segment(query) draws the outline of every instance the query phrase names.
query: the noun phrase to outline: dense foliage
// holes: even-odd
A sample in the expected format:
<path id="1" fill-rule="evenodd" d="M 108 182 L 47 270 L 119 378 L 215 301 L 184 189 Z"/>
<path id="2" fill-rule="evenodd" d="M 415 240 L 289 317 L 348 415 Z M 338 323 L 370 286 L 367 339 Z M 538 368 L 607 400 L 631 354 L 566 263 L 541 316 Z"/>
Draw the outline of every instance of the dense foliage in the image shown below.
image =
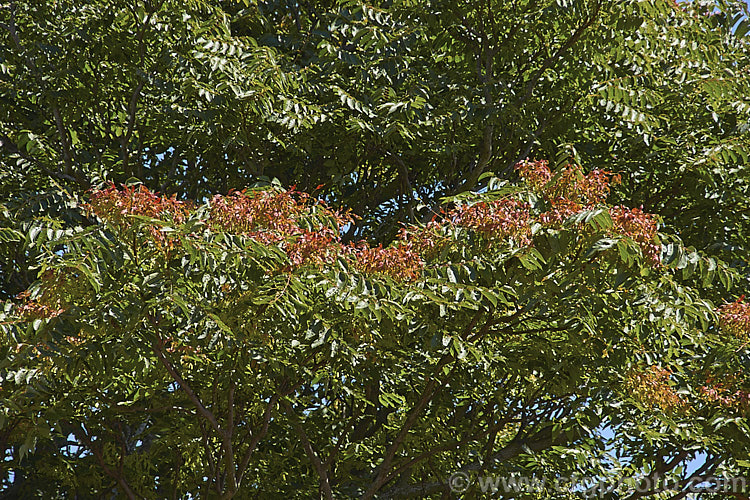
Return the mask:
<path id="1" fill-rule="evenodd" d="M 742 2 L 598 1 L 320 1 L 10 1 L 0 5 L 0 214 L 0 447 L 3 451 L 0 497 L 261 498 L 450 496 L 450 475 L 464 472 L 472 481 L 467 499 L 481 494 L 478 476 L 590 477 L 605 484 L 636 478 L 608 496 L 685 498 L 691 473 L 744 479 L 750 463 L 750 357 L 750 305 L 740 296 L 747 288 L 748 133 L 750 116 L 746 4 Z M 526 496 L 569 496 L 548 484 Z M 665 477 L 666 493 L 637 487 Z"/>
<path id="2" fill-rule="evenodd" d="M 407 227 L 390 247 L 344 244 L 339 235 L 352 218 L 297 192 L 273 188 L 218 195 L 199 207 L 134 186 L 94 191 L 82 211 L 93 224 L 73 231 L 54 224 L 33 239 L 44 257 L 36 284 L 5 309 L 6 349 L 5 442 L 20 443 L 16 473 L 32 476 L 36 487 L 60 492 L 105 492 L 115 486 L 130 498 L 252 492 L 262 496 L 395 496 L 445 491 L 444 478 L 457 471 L 513 472 L 523 468 L 545 474 L 635 476 L 653 456 L 690 458 L 710 452 L 709 464 L 732 471 L 748 457 L 746 413 L 750 382 L 737 367 L 748 335 L 748 307 L 741 301 L 716 311 L 675 270 L 691 271 L 705 258 L 671 243 L 664 255 L 655 215 L 604 203 L 611 175 L 570 165 L 553 175 L 545 161 L 518 164 L 526 185 L 512 186 L 495 181 L 491 190 L 459 200 L 425 225 Z M 42 458 L 25 470 L 22 459 L 35 448 Z M 616 438 L 603 440 L 604 429 L 616 429 Z"/>

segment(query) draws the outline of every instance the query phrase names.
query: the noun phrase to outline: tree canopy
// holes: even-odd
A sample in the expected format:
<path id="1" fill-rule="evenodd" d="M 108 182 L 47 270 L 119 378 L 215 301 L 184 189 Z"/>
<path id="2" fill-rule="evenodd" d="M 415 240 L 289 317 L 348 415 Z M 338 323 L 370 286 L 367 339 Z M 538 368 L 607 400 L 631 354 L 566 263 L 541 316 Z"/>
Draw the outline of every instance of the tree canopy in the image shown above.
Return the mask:
<path id="1" fill-rule="evenodd" d="M 450 495 L 451 476 L 589 477 L 610 485 L 627 476 L 645 483 L 664 477 L 669 491 L 650 491 L 633 483 L 605 493 L 613 498 L 682 498 L 688 493 L 689 463 L 701 475 L 745 479 L 750 460 L 749 306 L 740 295 L 747 289 L 748 131 L 748 22 L 745 2 L 598 1 L 420 2 L 89 1 L 57 0 L 53 2 L 12 1 L 0 7 L 0 290 L 4 301 L 0 319 L 0 443 L 5 454 L 0 492 L 4 497 L 251 498 L 394 498 Z M 564 497 L 549 484 L 532 495 Z M 467 495 L 481 494 L 479 481 L 471 481 Z"/>

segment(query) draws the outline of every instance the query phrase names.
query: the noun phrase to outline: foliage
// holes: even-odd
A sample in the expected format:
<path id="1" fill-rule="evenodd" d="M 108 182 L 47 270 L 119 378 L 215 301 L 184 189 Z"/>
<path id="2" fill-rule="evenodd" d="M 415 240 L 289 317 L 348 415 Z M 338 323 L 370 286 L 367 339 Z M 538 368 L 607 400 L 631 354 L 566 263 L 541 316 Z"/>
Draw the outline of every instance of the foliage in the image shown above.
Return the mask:
<path id="1" fill-rule="evenodd" d="M 702 248 L 718 245 L 731 261 L 745 243 L 746 174 L 748 121 L 747 27 L 745 2 L 606 1 L 458 2 L 438 0 L 363 3 L 349 0 L 318 2 L 241 2 L 235 1 L 57 2 L 12 2 L 3 9 L 0 81 L 4 193 L 38 190 L 56 179 L 74 189 L 137 177 L 151 189 L 194 200 L 244 188 L 266 175 L 310 193 L 317 185 L 336 206 L 348 206 L 363 217 L 348 229 L 347 239 L 369 236 L 386 242 L 396 235 L 399 222 L 428 220 L 440 197 L 486 187 L 486 171 L 511 180 L 515 163 L 527 157 L 556 158 L 561 151 L 578 156 L 580 162 L 623 175 L 619 199 L 662 215 L 689 244 Z"/>
<path id="2" fill-rule="evenodd" d="M 352 219 L 309 196 L 272 186 L 217 196 L 197 207 L 134 185 L 94 191 L 83 208 L 92 225 L 67 231 L 54 222 L 35 241 L 43 256 L 39 282 L 6 307 L 2 324 L 9 343 L 4 343 L 4 442 L 14 450 L 15 473 L 31 480 L 15 493 L 54 487 L 61 495 L 104 494 L 114 488 L 127 497 L 262 496 L 389 497 L 447 491 L 444 478 L 457 471 L 596 475 L 608 480 L 643 469 L 647 458 L 711 454 L 711 463 L 729 473 L 748 456 L 746 412 L 750 381 L 739 371 L 719 385 L 715 381 L 736 367 L 744 338 L 733 333 L 748 318 L 743 302 L 716 310 L 678 271 L 698 254 L 669 264 L 651 250 L 660 242 L 650 214 L 604 204 L 610 176 L 569 165 L 553 176 L 545 162 L 523 162 L 518 168 L 530 183 L 514 187 L 495 180 L 495 189 L 460 199 L 426 225 L 407 227 L 390 247 L 345 243 L 339 234 Z M 561 221 L 547 215 L 559 205 L 571 206 L 585 202 Z M 604 428 L 616 431 L 617 457 L 605 447 Z M 665 469 L 676 482 L 685 471 Z M 44 457 L 26 466 L 29 453 Z"/>
<path id="3" fill-rule="evenodd" d="M 744 478 L 748 457 L 748 305 L 739 295 L 747 288 L 748 135 L 750 122 L 747 5 L 740 1 L 386 1 L 112 0 L 11 1 L 0 4 L 0 324 L 0 445 L 4 451 L 1 496 L 252 497 L 441 496 L 452 473 L 570 477 L 573 473 L 613 482 L 620 478 L 667 476 L 682 496 L 690 460 L 701 474 Z M 645 496 L 632 489 L 612 498 Z"/>

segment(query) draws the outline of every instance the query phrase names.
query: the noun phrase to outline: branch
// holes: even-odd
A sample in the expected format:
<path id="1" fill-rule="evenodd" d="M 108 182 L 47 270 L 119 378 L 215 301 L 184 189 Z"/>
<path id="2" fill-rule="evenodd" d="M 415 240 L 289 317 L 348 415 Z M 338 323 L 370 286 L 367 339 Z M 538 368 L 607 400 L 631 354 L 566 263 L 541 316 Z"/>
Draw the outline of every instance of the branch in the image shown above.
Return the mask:
<path id="1" fill-rule="evenodd" d="M 81 438 L 95 456 L 99 464 L 107 475 L 115 479 L 129 499 L 136 500 L 136 496 L 121 473 L 117 473 L 107 466 L 100 449 L 95 446 L 82 426 L 78 426 L 81 432 Z"/>
<path id="2" fill-rule="evenodd" d="M 267 433 L 269 426 L 272 412 L 279 399 L 279 395 L 275 394 L 270 399 L 263 416 L 263 424 L 260 430 L 253 434 L 251 441 L 240 464 L 238 472 L 238 487 L 241 482 L 245 471 L 249 463 L 252 454 L 258 445 L 263 436 Z"/>
<path id="3" fill-rule="evenodd" d="M 475 462 L 457 470 L 453 473 L 479 472 L 486 469 L 493 463 L 502 463 L 517 457 L 523 452 L 528 450 L 536 452 L 564 443 L 569 440 L 563 432 L 556 437 L 552 436 L 551 427 L 546 427 L 532 436 L 522 439 L 516 438 L 503 448 L 490 457 L 489 461 Z M 423 482 L 394 488 L 388 491 L 382 498 L 390 498 L 414 496 L 423 497 L 430 494 L 444 490 L 448 487 L 444 482 Z"/>
<path id="4" fill-rule="evenodd" d="M 466 438 L 449 442 L 426 451 L 398 466 L 394 471 L 390 473 L 386 479 L 386 483 L 393 479 L 406 470 L 415 464 L 428 458 L 440 452 L 456 448 L 469 442 L 480 439 L 490 434 L 495 433 L 508 423 L 512 421 L 513 414 L 510 414 L 477 434 L 474 434 Z M 385 492 L 385 497 L 389 496 L 389 492 Z"/>
<path id="5" fill-rule="evenodd" d="M 410 412 L 398 434 L 391 445 L 387 449 L 382 462 L 378 467 L 378 473 L 376 478 L 362 497 L 364 499 L 371 499 L 375 494 L 387 481 L 389 469 L 397 451 L 405 439 L 412 426 L 415 424 L 421 412 L 435 395 L 444 382 L 448 380 L 455 369 L 455 365 L 439 385 L 437 380 L 434 376 L 441 368 L 452 360 L 452 356 L 445 354 L 434 368 L 433 376 L 430 376 L 428 381 L 419 399 Z"/>
<path id="6" fill-rule="evenodd" d="M 60 139 L 61 145 L 61 151 L 66 168 L 66 174 L 70 174 L 74 171 L 72 158 L 71 145 L 69 141 L 69 133 L 63 122 L 62 116 L 57 106 L 53 104 L 52 108 L 53 114 Z"/>
<path id="7" fill-rule="evenodd" d="M 319 475 L 320 479 L 320 488 L 326 499 L 332 500 L 333 496 L 327 472 L 327 467 L 323 464 L 318 455 L 315 451 L 302 426 L 297 415 L 288 401 L 284 400 L 281 403 L 289 415 L 291 421 L 302 443 L 306 453 Z"/>
<path id="8" fill-rule="evenodd" d="M 185 393 L 198 410 L 211 425 L 218 434 L 222 435 L 225 434 L 213 413 L 205 407 L 190 385 L 181 377 L 174 367 L 165 356 L 162 350 L 163 345 L 163 341 L 159 338 L 157 333 L 157 341 L 153 343 L 154 352 L 172 377 L 180 386 Z M 153 324 L 153 318 L 149 317 Z"/>
<path id="9" fill-rule="evenodd" d="M 450 379 L 457 365 L 454 365 L 448 374 L 444 376 L 442 381 L 438 381 L 437 376 L 441 368 L 455 359 L 450 355 L 445 353 L 435 366 L 419 399 L 412 409 L 395 439 L 386 451 L 383 461 L 378 467 L 378 474 L 362 498 L 367 499 L 372 498 L 379 489 L 396 476 L 401 467 L 394 473 L 388 472 L 397 451 L 416 422 L 421 412 L 437 393 L 446 381 Z M 478 311 L 473 317 L 460 336 L 463 340 L 467 340 L 471 332 L 477 325 L 482 315 L 482 311 Z"/>
<path id="10" fill-rule="evenodd" d="M 188 409 L 181 406 L 172 405 L 168 405 L 157 407 L 152 408 L 133 406 L 122 406 L 116 405 L 115 409 L 116 413 L 164 413 L 174 411 L 187 411 L 191 413 Z"/>
<path id="11" fill-rule="evenodd" d="M 253 434 L 250 443 L 240 464 L 237 474 L 237 487 L 239 488 L 253 453 L 262 438 L 267 434 L 269 427 L 272 413 L 279 400 L 287 396 L 299 388 L 304 382 L 304 378 L 301 378 L 299 382 L 292 384 L 285 388 L 289 380 L 284 380 L 276 394 L 271 396 L 264 412 L 262 428 Z M 309 360 L 309 356 L 305 361 Z"/>
<path id="12" fill-rule="evenodd" d="M 602 4 L 597 2 L 594 11 L 584 23 L 574 32 L 572 36 L 551 55 L 544 60 L 541 66 L 527 84 L 524 95 L 518 99 L 514 105 L 518 109 L 531 95 L 534 88 L 545 71 L 553 66 L 563 54 L 568 50 L 580 39 L 583 34 L 593 23 L 598 16 Z"/>
<path id="13" fill-rule="evenodd" d="M 409 178 L 409 171 L 407 166 L 401 157 L 388 150 L 388 154 L 397 162 L 400 168 L 399 171 L 402 183 L 402 194 L 405 196 L 407 205 L 407 211 L 410 221 L 413 222 L 416 220 L 413 206 L 413 194 L 414 190 Z"/>
<path id="14" fill-rule="evenodd" d="M 507 173 L 513 169 L 519 162 L 527 158 L 533 149 L 534 145 L 549 123 L 553 114 L 549 113 L 539 124 L 533 133 L 531 133 L 531 138 L 527 142 L 522 153 L 518 155 L 518 157 L 513 162 L 506 166 L 502 173 Z"/>
<path id="15" fill-rule="evenodd" d="M 49 176 L 79 184 L 87 189 L 90 185 L 86 178 L 79 179 L 69 174 L 53 170 L 44 163 L 36 158 L 29 155 L 20 150 L 18 147 L 7 135 L 0 133 L 0 146 L 11 154 L 15 154 L 28 161 L 36 165 L 42 171 Z"/>
<path id="16" fill-rule="evenodd" d="M 53 103 L 51 103 L 51 108 L 60 139 L 61 145 L 61 151 L 66 167 L 66 174 L 70 176 L 73 172 L 73 163 L 68 131 L 64 124 L 59 108 Z M 11 2 L 10 7 L 10 19 L 9 24 L 2 25 L 9 33 L 16 47 L 22 55 L 29 69 L 35 73 L 39 73 L 38 69 L 32 59 L 26 54 L 17 31 L 15 22 L 16 6 L 15 2 Z"/>
<path id="17" fill-rule="evenodd" d="M 653 472 L 642 480 L 641 484 L 656 484 L 661 476 L 675 468 L 682 460 L 688 456 L 689 452 L 684 450 L 676 455 L 670 462 L 662 462 L 655 467 Z M 626 500 L 635 500 L 642 497 L 652 495 L 657 493 L 662 490 L 659 488 L 653 488 L 649 490 L 642 491 L 641 487 L 636 489 L 636 491 Z M 659 453 L 659 458 L 661 458 L 661 453 Z"/>
<path id="18" fill-rule="evenodd" d="M 351 416 L 348 423 L 342 426 L 342 431 L 339 436 L 333 449 L 328 457 L 325 462 L 326 468 L 330 468 L 335 458 L 340 451 L 341 448 L 346 439 L 347 434 L 353 431 L 357 417 L 358 412 L 355 411 L 355 408 L 352 408 Z"/>
<path id="19" fill-rule="evenodd" d="M 129 101 L 128 110 L 128 122 L 126 128 L 126 132 L 122 137 L 121 141 L 122 151 L 123 169 L 127 171 L 130 155 L 128 143 L 129 143 L 135 130 L 137 106 L 140 94 L 145 84 L 145 80 L 143 76 L 136 85 Z M 145 57 L 145 33 L 154 13 L 162 7 L 164 0 L 161 0 L 147 15 L 142 24 L 136 36 L 138 44 L 139 65 L 144 67 Z"/>
<path id="20" fill-rule="evenodd" d="M 453 196 L 474 187 L 482 174 L 490 163 L 493 153 L 493 147 L 494 125 L 490 123 L 485 126 L 480 147 L 479 157 L 476 166 L 470 171 L 468 177 L 452 192 Z M 485 104 L 491 110 L 494 106 L 494 101 L 491 88 L 491 85 L 494 78 L 493 61 L 496 50 L 491 50 L 488 45 L 487 35 L 482 36 L 482 52 L 477 62 L 477 67 L 478 75 L 483 85 L 483 89 Z"/>
<path id="21" fill-rule="evenodd" d="M 679 500 L 687 496 L 688 494 L 696 492 L 695 489 L 690 487 L 701 482 L 696 480 L 696 478 L 702 478 L 712 475 L 724 459 L 717 455 L 712 458 L 708 458 L 700 468 L 692 473 L 690 477 L 667 486 L 664 490 L 674 490 L 688 486 L 688 488 L 681 491 L 672 496 L 667 500 Z M 728 496 L 733 495 L 740 500 L 747 500 L 747 497 L 734 492 L 723 492 Z"/>
<path id="22" fill-rule="evenodd" d="M 228 474 L 230 482 L 230 489 L 224 494 L 223 498 L 231 498 L 237 491 L 236 473 L 231 439 L 232 435 L 232 428 L 223 429 L 213 413 L 206 408 L 190 385 L 182 378 L 174 367 L 165 356 L 162 349 L 163 345 L 163 341 L 156 332 L 157 339 L 153 344 L 153 349 L 155 353 L 172 377 L 178 384 L 198 410 L 211 425 L 221 439 L 224 450 L 224 459 L 226 463 L 226 473 Z M 150 314 L 148 318 L 152 325 L 158 330 L 158 324 Z M 233 399 L 234 388 L 230 390 L 230 399 Z"/>
<path id="23" fill-rule="evenodd" d="M 489 164 L 493 153 L 493 145 L 494 125 L 487 125 L 484 130 L 480 150 L 479 158 L 475 167 L 469 173 L 468 177 L 455 189 L 449 195 L 455 195 L 474 187 L 478 181 L 481 175 Z"/>
<path id="24" fill-rule="evenodd" d="M 140 93 L 146 81 L 142 80 L 139 81 L 134 90 L 130 99 L 128 109 L 128 121 L 125 134 L 123 135 L 121 140 L 122 152 L 123 170 L 127 171 L 130 155 L 128 143 L 130 142 L 135 128 L 136 119 L 137 105 L 140 95 Z"/>
<path id="25" fill-rule="evenodd" d="M 236 387 L 234 383 L 231 383 L 228 395 L 228 416 L 227 427 L 222 435 L 222 439 L 225 449 L 225 454 L 226 468 L 229 478 L 231 489 L 224 494 L 223 498 L 231 498 L 237 492 L 238 486 L 236 475 L 236 468 L 234 458 L 234 452 L 232 442 L 232 437 L 234 426 L 234 395 Z"/>
<path id="26" fill-rule="evenodd" d="M 218 471 L 215 461 L 214 456 L 214 450 L 212 450 L 208 439 L 208 434 L 205 430 L 203 421 L 199 421 L 199 426 L 201 430 L 205 452 L 208 460 L 209 468 L 216 483 L 217 493 L 221 493 L 221 488 Z"/>
<path id="27" fill-rule="evenodd" d="M 33 71 L 37 71 L 37 67 L 31 58 L 26 54 L 17 32 L 15 21 L 16 7 L 16 2 L 11 2 L 9 7 L 10 13 L 10 19 L 9 24 L 0 24 L 3 28 L 7 30 L 16 47 L 21 53 L 28 67 Z"/>

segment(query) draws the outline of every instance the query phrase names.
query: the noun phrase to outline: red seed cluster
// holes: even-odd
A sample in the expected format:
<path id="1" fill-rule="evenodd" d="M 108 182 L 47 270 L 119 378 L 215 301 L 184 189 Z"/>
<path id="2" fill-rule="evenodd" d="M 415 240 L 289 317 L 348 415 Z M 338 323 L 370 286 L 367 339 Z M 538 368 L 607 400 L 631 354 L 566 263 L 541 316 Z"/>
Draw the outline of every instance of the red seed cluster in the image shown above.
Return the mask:
<path id="1" fill-rule="evenodd" d="M 388 275 L 398 280 L 410 280 L 418 278 L 424 265 L 419 253 L 414 250 L 409 243 L 400 242 L 392 246 L 383 248 L 381 244 L 376 247 L 370 247 L 365 244 L 361 244 L 356 247 L 355 258 L 355 266 L 362 271 L 368 273 L 379 273 Z"/>
<path id="2" fill-rule="evenodd" d="M 627 237 L 633 240 L 640 248 L 646 261 L 655 266 L 661 264 L 661 246 L 658 242 L 658 220 L 656 215 L 647 213 L 638 208 L 631 209 L 623 206 L 610 207 L 610 213 L 613 223 L 613 232 L 618 235 Z"/>
<path id="3" fill-rule="evenodd" d="M 750 337 L 750 303 L 745 302 L 743 294 L 737 301 L 725 304 L 718 309 L 720 317 L 720 326 L 723 331 L 739 339 L 746 340 Z"/>
<path id="4" fill-rule="evenodd" d="M 644 404 L 650 406 L 657 406 L 666 410 L 679 410 L 684 408 L 687 403 L 674 389 L 670 383 L 672 374 L 671 370 L 656 365 L 652 365 L 640 370 L 634 370 L 629 373 L 626 385 L 627 390 L 633 394 Z"/>
<path id="5" fill-rule="evenodd" d="M 175 194 L 170 197 L 162 196 L 149 190 L 144 185 L 134 186 L 126 186 L 120 189 L 113 184 L 102 190 L 94 191 L 91 195 L 87 208 L 101 219 L 114 223 L 130 226 L 132 220 L 127 216 L 144 216 L 159 219 L 170 217 L 179 223 L 184 221 L 192 207 L 189 203 L 177 200 Z"/>
<path id="6" fill-rule="evenodd" d="M 579 166 L 569 166 L 568 169 L 575 171 L 576 180 L 571 191 L 580 198 L 581 202 L 588 205 L 599 204 L 604 202 L 609 194 L 611 184 L 619 184 L 621 180 L 620 176 L 604 170 L 594 169 L 584 176 Z"/>
<path id="7" fill-rule="evenodd" d="M 213 198 L 211 205 L 211 221 L 224 230 L 244 234 L 265 244 L 277 244 L 283 246 L 294 268 L 308 264 L 325 264 L 333 262 L 339 255 L 347 255 L 352 259 L 355 267 L 365 272 L 386 274 L 398 279 L 412 279 L 418 276 L 422 262 L 417 252 L 412 249 L 410 243 L 402 242 L 390 247 L 369 247 L 364 241 L 355 246 L 342 245 L 339 229 L 352 221 L 352 216 L 322 207 L 321 215 L 334 222 L 332 226 L 317 226 L 312 230 L 303 228 L 299 222 L 310 213 L 310 198 L 303 193 L 289 190 L 280 192 L 260 191 L 232 193 L 225 197 L 218 195 Z"/>
<path id="8" fill-rule="evenodd" d="M 399 234 L 398 242 L 409 243 L 411 250 L 419 255 L 426 261 L 431 260 L 439 255 L 442 250 L 452 241 L 445 233 L 447 223 L 444 219 L 438 220 L 437 215 L 429 222 L 423 226 L 411 226 L 402 228 Z"/>
<path id="9" fill-rule="evenodd" d="M 512 199 L 502 199 L 490 202 L 481 202 L 469 206 L 455 209 L 448 213 L 447 220 L 458 226 L 472 229 L 491 241 L 514 239 L 519 246 L 531 245 L 531 219 L 530 206 L 524 202 Z"/>
<path id="10" fill-rule="evenodd" d="M 567 165 L 553 175 L 546 160 L 532 161 L 527 159 L 517 164 L 516 169 L 521 177 L 534 191 L 549 202 L 551 208 L 539 216 L 539 221 L 547 227 L 559 228 L 566 219 L 582 211 L 604 203 L 610 191 L 610 184 L 622 182 L 620 176 L 607 171 L 596 169 L 585 175 L 578 165 Z M 647 262 L 655 266 L 661 264 L 661 246 L 658 239 L 658 220 L 655 215 L 646 213 L 639 209 L 631 209 L 620 206 L 610 208 L 610 214 L 614 224 L 612 232 L 617 235 L 631 238 L 640 248 Z"/>
<path id="11" fill-rule="evenodd" d="M 745 410 L 750 409 L 750 393 L 741 387 L 737 376 L 732 374 L 719 376 L 712 375 L 706 376 L 706 383 L 699 388 L 699 395 L 707 402 L 728 408 L 741 408 Z"/>
<path id="12" fill-rule="evenodd" d="M 225 231 L 237 234 L 245 234 L 265 243 L 272 243 L 280 241 L 286 237 L 298 234 L 302 231 L 298 223 L 307 210 L 308 195 L 293 190 L 279 191 L 256 190 L 252 191 L 243 190 L 231 192 L 226 196 L 215 195 L 210 204 L 210 221 Z"/>
<path id="13" fill-rule="evenodd" d="M 308 265 L 327 265 L 342 255 L 362 271 L 386 274 L 398 279 L 413 279 L 419 276 L 425 262 L 434 258 L 452 241 L 451 234 L 458 228 L 466 228 L 481 236 L 488 245 L 512 243 L 518 246 L 530 246 L 532 242 L 532 226 L 537 221 L 549 227 L 561 226 L 564 220 L 584 209 L 603 202 L 608 193 L 611 182 L 618 182 L 619 178 L 599 169 L 585 175 L 577 165 L 568 165 L 554 175 L 547 162 L 524 160 L 515 167 L 531 189 L 546 198 L 551 207 L 547 212 L 534 216 L 528 203 L 517 199 L 507 198 L 459 206 L 435 218 L 425 226 L 404 228 L 395 243 L 389 247 L 371 247 L 365 243 L 346 245 L 341 241 L 341 228 L 353 222 L 352 215 L 329 209 L 326 205 L 297 190 L 242 190 L 214 196 L 209 203 L 208 222 L 213 228 L 230 233 L 244 235 L 262 244 L 278 246 L 286 252 L 292 268 Z M 90 211 L 106 221 L 122 228 L 129 228 L 134 221 L 128 216 L 139 215 L 182 222 L 193 207 L 172 197 L 159 196 L 142 186 L 119 188 L 112 185 L 105 189 L 94 192 L 88 205 Z M 660 249 L 656 243 L 656 218 L 640 211 L 614 207 L 611 214 L 615 224 L 612 232 L 631 238 L 638 243 L 651 261 L 658 262 Z M 176 247 L 178 242 L 155 227 L 150 227 L 151 235 L 159 247 L 170 249 Z"/>
<path id="14" fill-rule="evenodd" d="M 43 301 L 31 300 L 28 292 L 23 292 L 15 297 L 23 301 L 16 309 L 18 316 L 25 320 L 48 319 L 56 317 L 63 313 L 66 309 L 59 304 L 48 304 Z"/>
<path id="15" fill-rule="evenodd" d="M 579 203 L 564 198 L 560 198 L 551 202 L 552 208 L 549 210 L 541 214 L 539 218 L 541 223 L 549 227 L 557 228 L 561 227 L 564 221 L 570 217 L 582 211 L 584 207 Z"/>
<path id="16" fill-rule="evenodd" d="M 291 189 L 283 191 L 270 191 L 264 190 L 231 192 L 228 196 L 215 195 L 210 203 L 210 222 L 225 231 L 248 236 L 255 240 L 265 244 L 278 244 L 284 249 L 295 268 L 307 264 L 320 264 L 333 262 L 343 251 L 339 231 L 342 226 L 352 221 L 351 215 L 334 211 L 323 205 L 319 206 L 319 216 L 328 220 L 329 224 L 318 224 L 312 229 L 306 228 L 302 221 L 311 214 L 312 201 L 308 195 Z"/>
<path id="17" fill-rule="evenodd" d="M 527 159 L 520 162 L 515 165 L 515 169 L 523 180 L 536 192 L 543 192 L 552 177 L 552 173 L 547 160 L 540 160 L 532 161 L 527 158 Z"/>
<path id="18" fill-rule="evenodd" d="M 68 309 L 62 298 L 60 292 L 68 287 L 69 282 L 69 277 L 54 271 L 48 270 L 39 278 L 44 285 L 41 289 L 42 293 L 34 299 L 32 299 L 28 290 L 20 293 L 14 297 L 21 302 L 16 308 L 16 314 L 24 320 L 49 319 L 59 316 Z"/>
<path id="19" fill-rule="evenodd" d="M 160 195 L 151 191 L 143 185 L 135 186 L 126 186 L 119 189 L 112 183 L 108 188 L 92 192 L 89 203 L 85 207 L 91 213 L 115 226 L 121 231 L 127 230 L 133 226 L 133 216 L 141 216 L 164 220 L 170 219 L 178 223 L 183 223 L 192 208 L 192 204 L 177 200 L 175 194 L 169 197 Z M 175 238 L 162 232 L 158 227 L 150 226 L 148 229 L 156 246 L 162 251 L 170 252 L 178 245 Z"/>
<path id="20" fill-rule="evenodd" d="M 543 160 L 533 161 L 527 159 L 518 163 L 515 167 L 522 179 L 536 192 L 552 202 L 566 200 L 588 206 L 603 203 L 609 194 L 611 184 L 621 182 L 620 176 L 607 171 L 596 169 L 585 175 L 580 166 L 572 164 L 567 165 L 554 175 L 550 169 L 547 161 Z"/>
<path id="21" fill-rule="evenodd" d="M 294 240 L 285 245 L 286 252 L 293 266 L 298 267 L 309 263 L 320 264 L 328 264 L 334 262 L 339 255 L 344 253 L 344 249 L 337 234 L 333 234 L 329 227 L 319 231 L 304 230 L 296 236 Z"/>

